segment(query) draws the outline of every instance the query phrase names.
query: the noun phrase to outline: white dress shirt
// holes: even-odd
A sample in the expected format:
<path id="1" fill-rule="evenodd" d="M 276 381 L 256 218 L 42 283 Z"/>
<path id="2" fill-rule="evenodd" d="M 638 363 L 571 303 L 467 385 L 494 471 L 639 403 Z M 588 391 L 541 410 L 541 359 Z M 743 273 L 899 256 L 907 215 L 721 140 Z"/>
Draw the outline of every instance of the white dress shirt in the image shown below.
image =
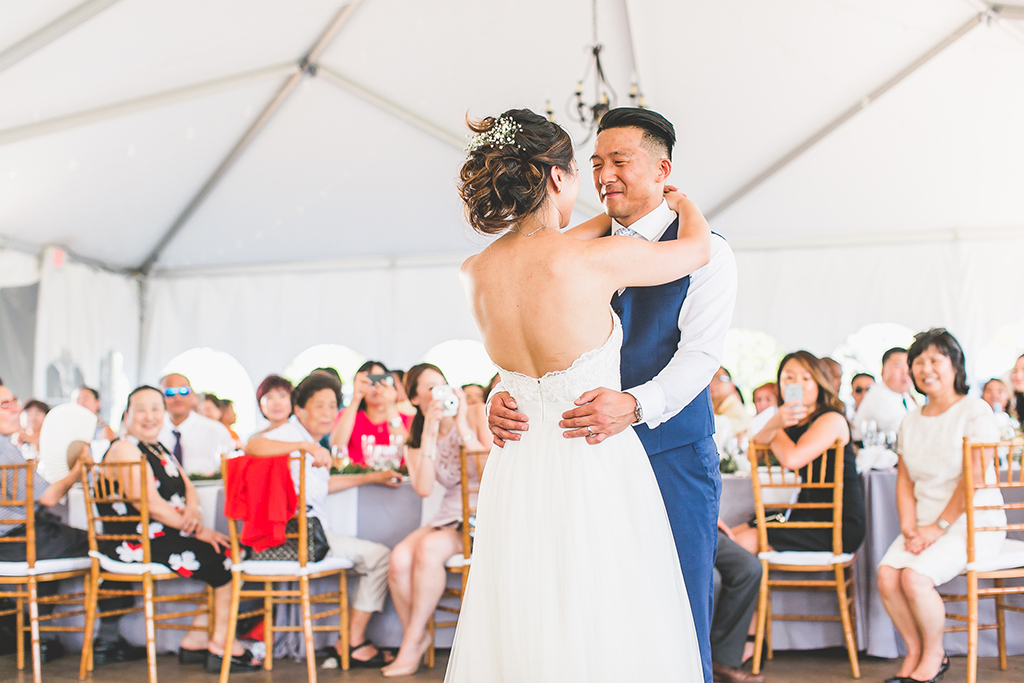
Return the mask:
<path id="1" fill-rule="evenodd" d="M 665 368 L 647 383 L 623 390 L 633 395 L 643 410 L 643 422 L 652 429 L 672 418 L 697 397 L 709 384 L 720 366 L 726 334 L 730 327 L 737 289 L 736 265 L 734 255 L 725 239 L 712 233 L 710 262 L 692 273 L 687 294 L 679 313 L 678 323 L 681 334 L 677 350 Z M 657 208 L 628 227 L 638 236 L 650 241 L 658 241 L 678 215 L 663 201 Z M 613 231 L 622 226 L 613 220 Z"/>
<path id="2" fill-rule="evenodd" d="M 326 502 L 329 491 L 330 472 L 328 467 L 315 467 L 312 455 L 306 454 L 305 459 L 306 493 L 307 515 L 318 518 L 325 530 L 330 531 L 330 517 L 327 510 Z M 265 432 L 262 437 L 272 440 L 286 442 L 303 442 L 318 443 L 293 414 L 286 423 L 276 429 Z M 290 466 L 292 478 L 298 495 L 299 489 L 298 462 L 292 462 Z M 291 455 L 298 456 L 300 451 L 293 451 Z"/>
<path id="3" fill-rule="evenodd" d="M 908 412 L 917 406 L 908 393 L 901 394 L 892 390 L 883 382 L 877 382 L 869 388 L 854 416 L 852 433 L 853 439 L 859 441 L 865 437 L 861 426 L 872 421 L 876 422 L 877 430 L 884 433 L 897 432 L 904 417 Z"/>
<path id="4" fill-rule="evenodd" d="M 182 423 L 176 426 L 171 422 L 169 414 L 165 413 L 164 425 L 158 439 L 173 455 L 176 438 L 172 431 L 178 431 L 181 435 L 181 465 L 187 474 L 209 475 L 220 471 L 221 464 L 220 457 L 222 453 L 229 453 L 235 450 L 234 440 L 223 424 L 192 411 Z"/>

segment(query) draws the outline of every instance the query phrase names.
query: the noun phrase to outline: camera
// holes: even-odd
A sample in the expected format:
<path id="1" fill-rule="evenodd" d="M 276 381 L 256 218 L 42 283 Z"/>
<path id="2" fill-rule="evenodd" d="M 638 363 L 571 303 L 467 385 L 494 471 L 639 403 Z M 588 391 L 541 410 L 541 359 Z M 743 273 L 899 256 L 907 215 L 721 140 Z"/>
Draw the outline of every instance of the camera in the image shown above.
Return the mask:
<path id="1" fill-rule="evenodd" d="M 457 415 L 459 404 L 459 400 L 453 388 L 448 385 L 439 385 L 432 387 L 431 391 L 433 399 L 441 401 L 443 410 L 442 415 L 446 417 L 451 417 Z"/>
<path id="2" fill-rule="evenodd" d="M 382 373 L 380 374 L 368 374 L 367 379 L 373 384 L 385 384 L 394 387 L 394 377 L 390 374 Z"/>

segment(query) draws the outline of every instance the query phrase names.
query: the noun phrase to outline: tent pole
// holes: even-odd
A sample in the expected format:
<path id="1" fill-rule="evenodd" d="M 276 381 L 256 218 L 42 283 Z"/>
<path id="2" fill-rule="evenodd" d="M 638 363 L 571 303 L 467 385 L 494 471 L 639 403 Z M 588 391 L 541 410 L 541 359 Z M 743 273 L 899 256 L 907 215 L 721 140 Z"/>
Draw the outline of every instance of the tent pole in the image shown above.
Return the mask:
<path id="1" fill-rule="evenodd" d="M 110 6 L 114 4 L 119 0 L 88 0 L 84 2 L 0 53 L 0 73 L 25 58 L 48 45 Z"/>
<path id="2" fill-rule="evenodd" d="M 257 136 L 295 88 L 305 74 L 316 72 L 313 60 L 323 52 L 352 14 L 360 0 L 354 0 L 340 10 L 300 63 L 301 70 L 292 74 L 241 138 L 217 167 L 212 174 L 164 234 L 136 271 L 143 275 L 148 274 L 165 248 L 176 236 Z"/>
<path id="3" fill-rule="evenodd" d="M 861 99 L 821 129 L 802 142 L 748 182 L 743 185 L 706 213 L 706 217 L 710 220 L 726 210 L 770 178 L 876 100 L 923 66 L 982 22 L 987 13 L 980 12 L 962 25 L 879 87 Z"/>
<path id="4" fill-rule="evenodd" d="M 0 131 L 0 145 L 48 134 L 79 126 L 204 96 L 268 79 L 296 74 L 301 70 L 297 63 L 287 63 L 254 70 L 187 86 L 106 105 Z"/>

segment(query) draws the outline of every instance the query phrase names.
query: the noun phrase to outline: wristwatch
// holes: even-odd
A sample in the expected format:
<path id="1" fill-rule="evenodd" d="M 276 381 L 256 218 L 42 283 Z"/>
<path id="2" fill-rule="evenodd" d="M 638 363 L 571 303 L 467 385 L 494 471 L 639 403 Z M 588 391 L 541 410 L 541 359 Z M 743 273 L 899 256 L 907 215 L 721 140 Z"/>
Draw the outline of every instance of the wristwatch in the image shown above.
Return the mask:
<path id="1" fill-rule="evenodd" d="M 944 532 L 950 528 L 951 524 L 941 517 L 939 517 L 936 522 L 937 527 Z"/>
<path id="2" fill-rule="evenodd" d="M 638 399 L 634 396 L 635 403 L 634 414 L 634 424 L 642 423 L 644 414 L 642 407 Z"/>

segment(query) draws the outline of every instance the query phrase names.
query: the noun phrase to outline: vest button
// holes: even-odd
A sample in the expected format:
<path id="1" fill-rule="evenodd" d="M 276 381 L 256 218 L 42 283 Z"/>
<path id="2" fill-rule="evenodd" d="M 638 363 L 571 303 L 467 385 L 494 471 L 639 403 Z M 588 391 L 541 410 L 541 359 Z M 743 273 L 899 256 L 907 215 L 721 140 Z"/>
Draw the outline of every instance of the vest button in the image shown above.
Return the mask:
<path id="1" fill-rule="evenodd" d="M 622 313 L 622 309 L 613 307 L 613 310 L 617 316 L 621 317 Z"/>

